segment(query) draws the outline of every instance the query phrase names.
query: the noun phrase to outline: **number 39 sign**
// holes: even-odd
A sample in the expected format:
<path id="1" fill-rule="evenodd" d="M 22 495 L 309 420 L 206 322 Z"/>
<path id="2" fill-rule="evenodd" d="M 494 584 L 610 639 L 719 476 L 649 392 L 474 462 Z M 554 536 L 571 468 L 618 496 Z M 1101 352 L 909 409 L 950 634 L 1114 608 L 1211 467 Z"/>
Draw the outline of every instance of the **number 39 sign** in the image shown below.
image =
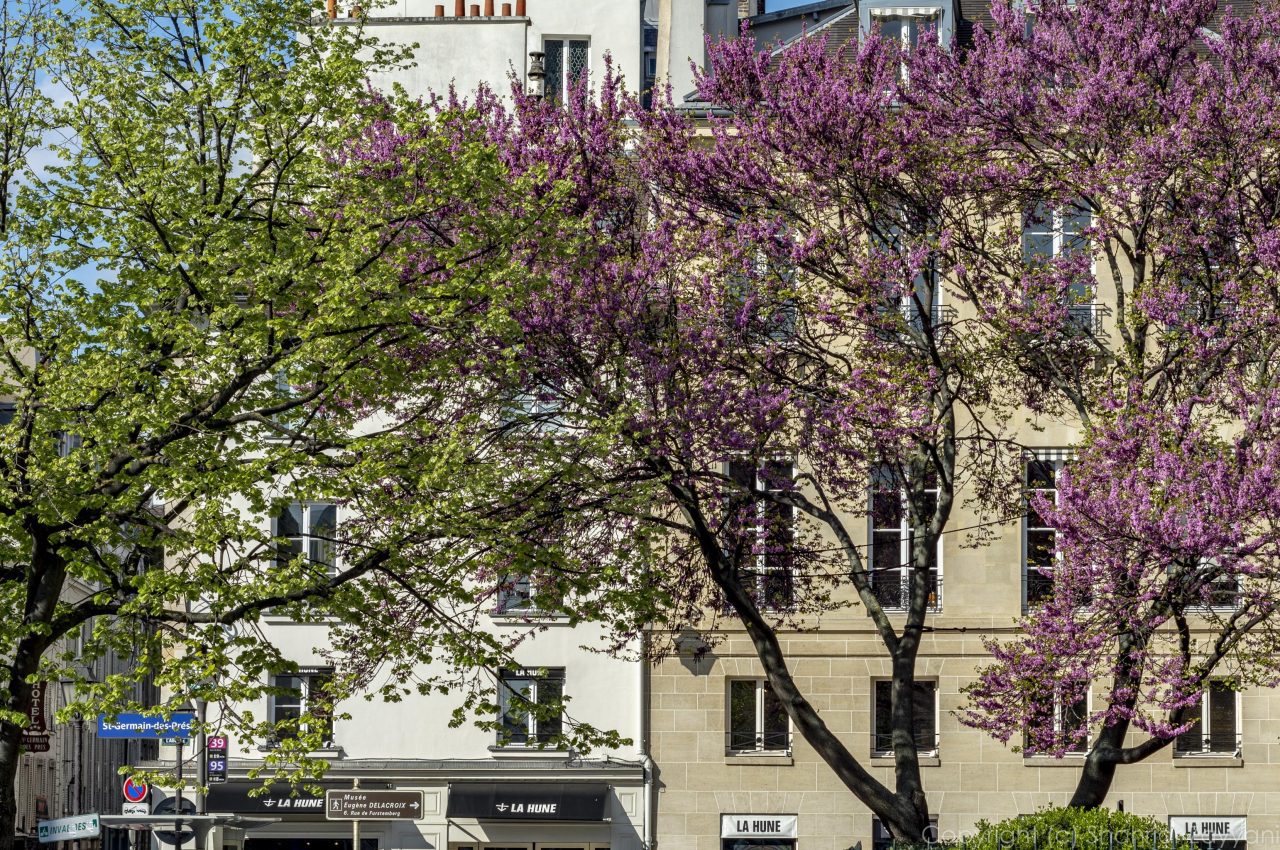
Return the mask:
<path id="1" fill-rule="evenodd" d="M 210 783 L 222 783 L 227 781 L 228 738 L 224 736 L 209 736 L 206 743 L 206 781 Z"/>

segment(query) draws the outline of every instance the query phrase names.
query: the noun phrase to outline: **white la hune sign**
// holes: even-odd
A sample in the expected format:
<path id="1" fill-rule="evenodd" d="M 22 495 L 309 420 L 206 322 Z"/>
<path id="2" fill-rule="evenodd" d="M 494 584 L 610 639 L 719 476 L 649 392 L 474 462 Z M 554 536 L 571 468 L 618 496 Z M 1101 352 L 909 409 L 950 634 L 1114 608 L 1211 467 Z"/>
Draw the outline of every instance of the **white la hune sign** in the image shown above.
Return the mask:
<path id="1" fill-rule="evenodd" d="M 1247 836 L 1246 817 L 1242 816 L 1170 816 L 1170 828 L 1174 836 L 1187 838 L 1200 841 L 1213 840 L 1245 840 Z"/>
<path id="2" fill-rule="evenodd" d="M 798 834 L 797 828 L 798 816 L 794 815 L 762 814 L 731 814 L 722 816 L 721 838 L 747 838 L 766 837 L 795 839 Z"/>

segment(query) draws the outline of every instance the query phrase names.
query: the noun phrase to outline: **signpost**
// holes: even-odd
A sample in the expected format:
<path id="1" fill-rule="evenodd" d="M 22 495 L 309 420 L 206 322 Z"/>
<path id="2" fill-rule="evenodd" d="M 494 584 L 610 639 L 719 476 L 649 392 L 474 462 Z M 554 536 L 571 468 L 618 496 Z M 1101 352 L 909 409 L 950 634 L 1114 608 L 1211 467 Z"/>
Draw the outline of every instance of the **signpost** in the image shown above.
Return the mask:
<path id="1" fill-rule="evenodd" d="M 95 838 L 99 836 L 101 829 L 98 814 L 94 813 L 59 819 L 42 821 L 38 825 L 38 842 L 47 843 L 84 838 Z"/>
<path id="2" fill-rule="evenodd" d="M 368 820 L 417 819 L 421 817 L 423 806 L 423 793 L 419 791 L 399 791 L 347 790 L 327 790 L 325 797 L 325 816 L 327 820 Z"/>

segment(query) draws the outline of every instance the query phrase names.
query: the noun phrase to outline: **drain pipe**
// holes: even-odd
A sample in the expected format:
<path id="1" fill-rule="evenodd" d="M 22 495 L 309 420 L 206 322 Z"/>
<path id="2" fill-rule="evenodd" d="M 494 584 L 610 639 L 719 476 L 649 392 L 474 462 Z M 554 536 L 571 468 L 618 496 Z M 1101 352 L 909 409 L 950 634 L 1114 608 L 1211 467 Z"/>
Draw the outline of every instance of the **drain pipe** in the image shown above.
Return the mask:
<path id="1" fill-rule="evenodd" d="M 641 648 L 639 663 L 639 702 L 641 731 L 640 742 L 640 758 L 644 779 L 643 803 L 644 807 L 643 850 L 652 850 L 656 847 L 655 800 L 654 796 L 655 772 L 655 765 L 649 753 L 650 748 L 649 731 L 649 694 L 650 678 L 647 648 L 648 636 L 647 631 L 640 634 Z"/>

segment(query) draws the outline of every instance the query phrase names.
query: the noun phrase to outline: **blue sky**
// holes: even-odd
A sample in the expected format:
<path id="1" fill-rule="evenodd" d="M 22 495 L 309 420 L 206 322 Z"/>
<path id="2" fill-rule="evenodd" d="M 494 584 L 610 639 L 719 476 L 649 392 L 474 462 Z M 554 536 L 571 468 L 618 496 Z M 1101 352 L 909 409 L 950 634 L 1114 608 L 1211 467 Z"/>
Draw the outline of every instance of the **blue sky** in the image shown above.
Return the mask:
<path id="1" fill-rule="evenodd" d="M 813 2 L 815 0 L 766 0 L 766 12 L 780 11 Z"/>

